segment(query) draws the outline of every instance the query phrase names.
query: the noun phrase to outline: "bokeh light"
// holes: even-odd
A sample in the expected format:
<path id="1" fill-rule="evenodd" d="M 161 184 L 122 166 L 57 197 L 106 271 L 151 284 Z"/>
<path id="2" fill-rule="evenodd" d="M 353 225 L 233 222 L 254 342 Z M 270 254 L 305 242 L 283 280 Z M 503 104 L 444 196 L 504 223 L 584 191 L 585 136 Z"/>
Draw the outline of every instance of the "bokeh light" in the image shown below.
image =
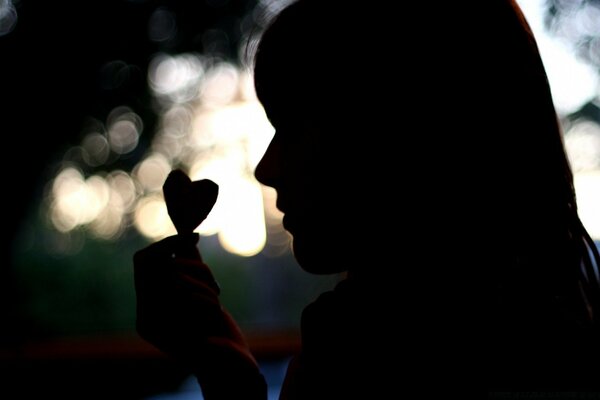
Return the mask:
<path id="1" fill-rule="evenodd" d="M 574 174 L 574 181 L 580 218 L 594 240 L 600 240 L 600 213 L 597 208 L 600 203 L 600 182 L 597 177 L 600 170 L 600 128 L 597 119 L 581 119 L 569 122 L 571 115 L 576 115 L 589 105 L 598 101 L 600 82 L 597 68 L 584 60 L 594 60 L 595 54 L 600 48 L 594 40 L 587 48 L 587 56 L 581 57 L 584 48 L 574 48 L 572 44 L 581 43 L 581 38 L 589 38 L 600 35 L 600 25 L 598 21 L 600 10 L 594 2 L 570 1 L 560 2 L 560 13 L 549 20 L 546 8 L 548 4 L 543 0 L 517 0 L 527 18 L 536 37 L 540 51 L 548 76 L 554 102 L 565 129 L 564 135 L 565 145 Z M 546 25 L 551 20 L 550 26 Z"/>
<path id="2" fill-rule="evenodd" d="M 576 174 L 574 180 L 578 203 L 578 207 L 580 218 L 591 236 L 595 240 L 600 240 L 600 214 L 598 211 L 598 206 L 600 203 L 600 170 Z"/>
<path id="3" fill-rule="evenodd" d="M 260 252 L 264 247 L 266 240 L 266 231 L 263 207 L 262 193 L 259 185 L 254 181 L 246 179 L 239 179 L 237 182 L 233 181 L 225 187 L 227 191 L 223 197 L 224 208 L 228 210 L 220 224 L 219 235 L 219 239 L 225 249 L 233 253 L 245 256 L 251 256 Z"/>
<path id="4" fill-rule="evenodd" d="M 87 164 L 93 167 L 103 165 L 108 159 L 110 151 L 110 147 L 106 136 L 98 132 L 94 132 L 87 135 L 82 142 L 82 147 L 84 151 L 82 156 Z"/>
<path id="5" fill-rule="evenodd" d="M 112 151 L 118 154 L 125 154 L 134 150 L 138 143 L 139 137 L 143 129 L 143 123 L 140 117 L 128 107 L 123 106 L 115 108 L 111 111 L 107 118 L 108 136 L 108 142 Z"/>
<path id="6" fill-rule="evenodd" d="M 149 192 L 155 192 L 160 191 L 167 176 L 171 170 L 171 166 L 166 158 L 160 153 L 150 155 L 137 165 L 135 172 L 135 176 L 145 190 Z"/>
<path id="7" fill-rule="evenodd" d="M 67 167 L 60 172 L 54 181 L 52 187 L 52 191 L 54 198 L 51 209 L 51 217 L 57 229 L 64 232 L 71 230 L 80 225 L 86 224 L 91 222 L 96 218 L 107 202 L 108 196 L 101 181 L 97 178 L 91 177 L 86 181 L 80 171 L 73 167 Z"/>
<path id="8" fill-rule="evenodd" d="M 600 125 L 594 121 L 586 120 L 581 120 L 572 124 L 565 134 L 565 145 L 574 174 L 574 183 L 577 197 L 579 214 L 581 219 L 593 239 L 600 240 L 600 214 L 598 211 L 598 205 L 600 205 Z"/>
<path id="9" fill-rule="evenodd" d="M 517 3 L 521 6 L 535 36 L 546 70 L 551 88 L 554 102 L 559 114 L 564 115 L 577 111 L 581 106 L 598 95 L 598 89 L 599 81 L 597 71 L 591 66 L 579 59 L 570 46 L 564 41 L 555 36 L 551 35 L 545 25 L 545 0 L 518 0 Z M 562 29 L 573 29 L 573 35 L 584 27 L 579 25 L 586 22 L 582 21 L 568 27 L 564 24 Z"/>
<path id="10" fill-rule="evenodd" d="M 149 69 L 148 82 L 156 99 L 162 100 L 162 108 L 154 136 L 145 153 L 130 171 L 120 170 L 86 177 L 82 169 L 69 164 L 54 179 L 51 203 L 50 217 L 55 227 L 62 232 L 68 232 L 85 225 L 95 237 L 109 240 L 116 239 L 130 226 L 149 239 L 157 240 L 176 233 L 168 214 L 162 192 L 162 186 L 171 169 L 180 168 L 187 172 L 192 180 L 211 179 L 219 185 L 219 198 L 208 217 L 196 230 L 203 235 L 216 235 L 224 250 L 243 256 L 252 256 L 264 250 L 268 229 L 276 229 L 282 215 L 272 206 L 265 206 L 263 189 L 253 176 L 253 171 L 272 138 L 274 131 L 254 93 L 251 75 L 233 64 L 192 54 L 169 56 L 160 54 L 154 58 Z M 130 107 L 123 105 L 112 110 L 104 122 L 89 120 L 80 146 L 75 146 L 83 163 L 98 169 L 136 149 L 144 128 L 142 118 Z"/>
<path id="11" fill-rule="evenodd" d="M 159 195 L 155 194 L 155 195 L 144 197 L 139 201 L 135 211 L 135 216 L 134 223 L 139 232 L 147 237 L 154 238 L 160 238 L 175 234 L 176 232 L 174 227 L 170 221 L 164 199 Z"/>
<path id="12" fill-rule="evenodd" d="M 202 59 L 199 55 L 186 53 L 175 56 L 160 54 L 154 57 L 150 63 L 148 80 L 150 86 L 156 95 L 160 98 L 165 97 L 169 100 L 175 102 L 185 102 L 191 100 L 196 97 L 198 89 L 204 74 L 204 70 Z"/>
<path id="13" fill-rule="evenodd" d="M 68 232 L 85 225 L 96 237 L 114 239 L 131 227 L 149 239 L 156 240 L 175 233 L 162 197 L 162 185 L 171 169 L 182 168 L 193 179 L 213 179 L 220 187 L 219 198 L 210 214 L 197 230 L 201 235 L 216 235 L 224 249 L 232 253 L 247 256 L 262 251 L 274 255 L 289 250 L 289 236 L 281 226 L 281 213 L 275 208 L 275 192 L 261 186 L 252 175 L 274 132 L 255 94 L 252 77 L 247 70 L 208 53 L 155 53 L 148 66 L 147 82 L 159 114 L 150 143 L 145 147 L 137 163 L 127 170 L 93 173 L 88 170 L 113 170 L 111 163 L 137 150 L 144 131 L 144 124 L 139 112 L 126 105 L 114 108 L 104 122 L 91 119 L 83 131 L 81 143 L 68 151 L 70 164 L 61 169 L 54 180 L 48 216 L 60 232 Z M 589 67 L 578 61 L 564 44 L 553 39 L 543 30 L 541 0 L 522 0 L 521 4 L 538 40 L 560 117 L 572 112 L 597 95 L 598 77 Z M 600 238 L 599 217 L 595 210 L 600 201 L 596 187 L 600 161 L 600 129 L 595 121 L 580 121 L 569 128 L 565 140 L 574 172 L 582 219 L 595 238 Z M 177 35 L 177 25 L 172 11 L 159 7 L 151 16 L 148 23 L 148 37 L 155 42 L 169 41 Z M 118 86 L 130 69 L 125 61 L 113 60 L 102 67 L 107 87 Z M 578 36 L 586 32 L 597 36 L 599 28 L 592 23 L 599 10 L 586 10 L 572 27 Z M 263 1 L 261 14 L 251 15 L 260 26 L 260 19 L 277 12 L 287 2 Z"/>

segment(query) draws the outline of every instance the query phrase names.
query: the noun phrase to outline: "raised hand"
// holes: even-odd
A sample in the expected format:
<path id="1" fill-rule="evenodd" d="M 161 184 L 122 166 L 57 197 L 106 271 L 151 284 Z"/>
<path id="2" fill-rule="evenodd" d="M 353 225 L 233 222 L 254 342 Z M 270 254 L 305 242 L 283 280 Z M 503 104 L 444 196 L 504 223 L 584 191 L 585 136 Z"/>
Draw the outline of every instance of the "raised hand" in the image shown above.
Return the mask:
<path id="1" fill-rule="evenodd" d="M 178 360 L 197 376 L 206 399 L 244 398 L 249 399 L 266 399 L 266 384 L 239 328 L 231 316 L 221 305 L 218 297 L 220 290 L 209 267 L 204 263 L 197 246 L 199 235 L 193 231 L 206 217 L 216 201 L 218 186 L 210 180 L 192 182 L 182 171 L 176 170 L 169 175 L 163 187 L 169 213 L 179 234 L 158 241 L 135 253 L 134 258 L 134 276 L 137 301 L 137 314 L 136 327 L 140 336 L 164 352 Z"/>

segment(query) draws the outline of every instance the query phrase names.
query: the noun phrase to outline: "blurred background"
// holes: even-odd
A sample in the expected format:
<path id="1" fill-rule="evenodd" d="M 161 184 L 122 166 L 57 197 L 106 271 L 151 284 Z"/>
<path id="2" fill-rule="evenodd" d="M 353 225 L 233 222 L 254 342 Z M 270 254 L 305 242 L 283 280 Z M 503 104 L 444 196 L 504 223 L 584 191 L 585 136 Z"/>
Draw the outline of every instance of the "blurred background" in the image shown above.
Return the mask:
<path id="1" fill-rule="evenodd" d="M 62 398 L 201 399 L 195 380 L 135 335 L 135 301 L 132 277 L 132 255 L 136 250 L 175 232 L 167 214 L 161 190 L 165 177 L 174 167 L 186 170 L 193 179 L 210 178 L 220 185 L 219 199 L 208 219 L 201 226 L 200 248 L 223 288 L 222 301 L 241 324 L 272 388 L 269 396 L 276 398 L 287 361 L 297 348 L 299 319 L 302 308 L 321 292 L 334 286 L 340 276 L 312 276 L 299 269 L 290 253 L 288 236 L 282 228 L 273 190 L 259 185 L 252 173 L 274 132 L 255 96 L 246 59 L 268 19 L 289 2 L 282 0 L 90 0 L 83 2 L 0 0 L 0 124 L 3 174 L 4 236 L 0 267 L 0 388 L 18 398 L 52 394 Z M 600 240 L 600 0 L 520 0 L 521 4 L 538 40 L 565 135 L 565 141 L 574 171 L 582 220 L 596 241 Z"/>

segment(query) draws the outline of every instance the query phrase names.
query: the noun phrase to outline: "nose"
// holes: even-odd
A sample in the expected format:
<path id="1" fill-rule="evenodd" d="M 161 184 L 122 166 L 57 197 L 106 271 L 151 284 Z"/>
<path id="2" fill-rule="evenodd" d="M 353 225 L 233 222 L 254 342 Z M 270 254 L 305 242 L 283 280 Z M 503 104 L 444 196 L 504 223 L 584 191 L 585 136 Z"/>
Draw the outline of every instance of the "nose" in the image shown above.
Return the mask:
<path id="1" fill-rule="evenodd" d="M 257 180 L 264 185 L 272 187 L 276 189 L 278 188 L 283 174 L 283 167 L 282 146 L 277 134 L 276 133 L 255 170 L 254 174 Z"/>

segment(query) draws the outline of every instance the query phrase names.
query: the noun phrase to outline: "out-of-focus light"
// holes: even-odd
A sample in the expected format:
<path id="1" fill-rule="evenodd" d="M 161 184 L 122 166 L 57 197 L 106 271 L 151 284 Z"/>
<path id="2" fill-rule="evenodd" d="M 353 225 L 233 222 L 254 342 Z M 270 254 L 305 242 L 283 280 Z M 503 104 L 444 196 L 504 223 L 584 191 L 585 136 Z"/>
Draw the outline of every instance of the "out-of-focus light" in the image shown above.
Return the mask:
<path id="1" fill-rule="evenodd" d="M 545 66 L 552 92 L 553 99 L 558 112 L 564 115 L 575 111 L 598 94 L 598 75 L 592 67 L 579 60 L 571 49 L 563 42 L 551 37 L 544 25 L 544 0 L 517 0 L 521 7 L 536 37 L 541 56 Z M 573 35 L 577 36 L 578 27 L 573 26 Z M 597 19 L 594 19 L 592 24 L 598 29 Z M 566 31 L 564 35 L 572 35 Z M 585 22 L 586 26 L 591 25 Z"/>
<path id="2" fill-rule="evenodd" d="M 249 162 L 253 171 L 260 161 L 274 135 L 275 131 L 273 127 L 270 123 L 262 106 L 257 102 L 253 102 L 249 103 L 245 103 L 245 106 L 239 110 L 243 114 L 246 121 L 247 128 L 251 133 L 253 140 L 247 141 L 246 146 Z"/>
<path id="3" fill-rule="evenodd" d="M 190 169 L 189 175 L 192 180 L 210 179 L 219 185 L 219 194 L 217 200 L 208 216 L 199 226 L 196 231 L 205 236 L 216 234 L 221 228 L 224 220 L 229 211 L 223 198 L 227 196 L 227 190 L 223 189 L 232 184 L 231 180 L 235 180 L 231 173 L 227 160 L 222 158 L 212 158 L 206 159 L 199 157 Z"/>
<path id="4" fill-rule="evenodd" d="M 51 221 L 53 226 L 60 232 L 65 233 L 70 231 L 75 228 L 78 224 L 78 220 L 77 216 L 72 214 L 64 214 L 59 206 L 53 203 L 49 211 L 49 217 Z"/>
<path id="5" fill-rule="evenodd" d="M 81 222 L 86 223 L 93 221 L 100 214 L 110 201 L 111 197 L 111 191 L 109 185 L 103 177 L 95 175 L 88 178 L 85 182 L 85 188 L 88 193 L 88 202 L 87 206 L 88 210 L 86 213 L 86 219 Z"/>
<path id="6" fill-rule="evenodd" d="M 184 102 L 190 100 L 197 96 L 198 87 L 204 74 L 204 68 L 201 61 L 197 56 L 190 54 L 179 55 L 175 57 L 163 54 L 157 56 L 150 62 L 148 76 L 149 84 L 153 91 L 160 96 L 165 96 L 176 102 Z"/>
<path id="7" fill-rule="evenodd" d="M 188 134 L 193 116 L 193 112 L 190 107 L 183 105 L 176 105 L 165 112 L 162 118 L 162 130 L 164 134 L 178 138 L 184 137 Z"/>
<path id="8" fill-rule="evenodd" d="M 262 106 L 256 102 L 251 103 L 246 102 L 242 103 L 236 103 L 227 107 L 223 107 L 217 110 L 210 115 L 210 119 L 203 124 L 203 128 L 222 143 L 229 143 L 229 146 L 234 145 L 243 146 L 245 152 L 248 152 L 248 167 L 254 168 L 257 164 L 264 153 L 274 133 L 274 129 L 267 119 Z M 202 135 L 204 132 L 193 132 L 197 135 Z"/>
<path id="9" fill-rule="evenodd" d="M 600 203 L 600 127 L 596 122 L 590 121 L 578 121 L 565 134 L 565 146 L 574 174 L 574 182 L 577 199 L 579 214 L 582 222 L 592 237 L 597 240 L 600 240 L 600 213 L 598 213 L 598 206 Z"/>
<path id="10" fill-rule="evenodd" d="M 164 155 L 167 159 L 172 160 L 178 160 L 183 152 L 184 148 L 184 140 L 178 137 L 168 134 L 162 130 L 157 133 L 157 134 L 153 140 L 152 145 L 152 150 L 157 153 Z"/>
<path id="11" fill-rule="evenodd" d="M 593 38 L 590 42 L 588 49 L 588 56 L 592 63 L 596 64 L 600 64 L 600 37 Z M 600 97 L 600 88 L 599 86 L 598 97 Z"/>
<path id="12" fill-rule="evenodd" d="M 219 199 L 208 217 L 200 226 L 198 231 L 205 235 L 217 233 L 220 241 L 225 249 L 236 254 L 246 256 L 254 255 L 264 248 L 266 239 L 265 210 L 262 199 L 261 187 L 252 175 L 254 168 L 262 156 L 274 134 L 274 130 L 259 103 L 255 101 L 242 101 L 199 112 L 192 133 L 196 146 L 207 151 L 208 155 L 204 152 L 199 152 L 196 158 L 191 162 L 190 177 L 194 180 L 206 178 L 212 179 L 220 185 Z"/>
<path id="13" fill-rule="evenodd" d="M 243 256 L 251 256 L 256 254 L 264 248 L 266 240 L 266 231 L 261 187 L 253 178 L 240 174 L 240 169 L 231 166 L 231 160 L 224 158 L 217 158 L 204 162 L 198 161 L 190 172 L 190 178 L 194 180 L 209 178 L 219 184 L 219 196 L 212 210 L 206 219 L 196 230 L 203 235 L 218 234 L 219 241 L 226 251 Z M 233 157 L 234 161 L 239 161 L 239 157 Z"/>
<path id="14" fill-rule="evenodd" d="M 14 6 L 10 0 L 0 0 L 0 36 L 3 36 L 13 31 L 16 25 L 18 18 L 17 12 Z"/>
<path id="15" fill-rule="evenodd" d="M 153 60 L 148 77 L 154 93 L 164 106 L 149 152 L 130 172 L 119 170 L 85 180 L 82 173 L 75 168 L 66 169 L 55 178 L 51 218 L 59 231 L 68 232 L 84 224 L 90 233 L 99 238 L 114 240 L 130 225 L 148 239 L 157 240 L 176 233 L 162 196 L 162 187 L 173 166 L 186 170 L 192 180 L 211 179 L 219 185 L 219 196 L 211 212 L 195 231 L 203 235 L 216 235 L 225 250 L 243 256 L 253 256 L 265 248 L 267 233 L 272 241 L 268 254 L 275 255 L 289 250 L 289 236 L 281 227 L 281 214 L 274 206 L 274 191 L 267 204 L 263 203 L 263 187 L 254 179 L 253 172 L 274 134 L 274 130 L 256 97 L 251 76 L 231 64 L 202 59 L 196 55 L 186 54 L 174 57 L 162 55 Z M 135 149 L 143 128 L 142 119 L 128 107 L 122 106 L 111 111 L 104 123 L 91 119 L 83 130 L 87 135 L 69 160 L 74 163 L 85 163 L 93 167 L 108 164 L 111 158 Z M 117 70 L 122 66 L 118 63 L 110 67 Z"/>
<path id="16" fill-rule="evenodd" d="M 137 204 L 134 217 L 134 223 L 139 232 L 151 239 L 159 239 L 177 233 L 171 221 L 163 198 L 159 195 L 155 195 L 143 198 Z"/>
<path id="17" fill-rule="evenodd" d="M 90 227 L 91 230 L 94 235 L 102 239 L 109 240 L 118 237 L 123 227 L 123 214 L 121 208 L 115 208 L 107 207 L 102 212 L 95 220 L 91 222 Z"/>
<path id="18" fill-rule="evenodd" d="M 547 40 L 542 42 L 541 48 L 542 49 L 549 81 L 551 86 L 554 102 L 558 112 L 563 115 L 574 112 L 587 102 L 591 100 L 597 93 L 598 82 L 598 77 L 592 67 L 581 62 L 574 57 L 573 53 L 556 41 Z"/>
<path id="19" fill-rule="evenodd" d="M 54 181 L 52 187 L 53 201 L 51 215 L 52 221 L 57 229 L 64 232 L 74 229 L 76 226 L 86 224 L 94 220 L 107 204 L 109 197 L 109 191 L 108 186 L 104 180 L 98 176 L 92 176 L 86 181 L 80 171 L 72 167 L 68 167 L 61 171 Z"/>
<path id="20" fill-rule="evenodd" d="M 191 132 L 191 141 L 198 151 L 208 150 L 217 144 L 217 139 L 214 134 L 212 127 L 212 122 L 214 111 L 201 109 L 195 115 L 195 117 L 192 123 Z"/>
<path id="21" fill-rule="evenodd" d="M 584 2 L 581 8 L 576 12 L 575 21 L 576 28 L 580 36 L 585 37 L 592 37 L 596 36 L 600 34 L 600 24 L 597 22 L 600 21 L 600 9 L 597 4 L 586 3 Z"/>
<path id="22" fill-rule="evenodd" d="M 91 166 L 99 166 L 105 163 L 109 157 L 110 149 L 107 138 L 102 133 L 91 133 L 86 135 L 82 142 L 82 148 L 85 150 L 82 155 L 86 163 Z"/>
<path id="23" fill-rule="evenodd" d="M 133 122 L 126 120 L 122 120 L 116 122 L 110 126 L 108 134 L 111 148 L 116 154 L 124 154 L 130 152 L 136 147 L 138 139 L 138 133 Z"/>
<path id="24" fill-rule="evenodd" d="M 127 107 L 116 107 L 109 115 L 107 119 L 108 133 L 108 141 L 112 150 L 118 154 L 125 154 L 134 150 L 138 143 L 139 137 L 143 128 L 143 124 L 141 118 Z"/>
<path id="25" fill-rule="evenodd" d="M 151 192 L 160 191 L 165 181 L 167 176 L 171 170 L 171 166 L 163 155 L 156 153 L 151 155 L 141 162 L 136 168 L 135 175 L 146 191 Z"/>
<path id="26" fill-rule="evenodd" d="M 579 60 L 575 52 L 566 43 L 551 36 L 544 25 L 544 11 L 546 6 L 543 0 L 517 0 L 526 16 L 537 39 L 550 84 L 555 105 L 559 114 L 566 115 L 576 111 L 598 95 L 599 82 L 597 73 L 591 66 Z M 580 218 L 594 239 L 600 240 L 600 215 L 597 208 L 600 203 L 600 128 L 593 121 L 578 122 L 565 133 L 565 145 L 574 174 L 574 181 Z M 599 20 L 600 10 L 590 2 L 577 11 L 574 7 L 570 12 L 578 12 L 561 25 L 561 31 L 557 33 L 569 41 L 577 42 L 579 38 L 598 34 L 600 30 Z M 589 50 L 594 57 L 594 46 L 590 46 Z M 571 7 L 565 3 L 565 7 Z"/>
<path id="27" fill-rule="evenodd" d="M 596 170 L 600 170 L 600 125 L 592 121 L 581 121 L 572 126 L 565 134 L 565 145 L 572 168 L 575 173 Z"/>
<path id="28" fill-rule="evenodd" d="M 137 199 L 139 192 L 133 179 L 125 171 L 119 170 L 110 172 L 106 179 L 111 189 L 111 199 L 110 201 L 112 205 L 118 204 L 118 208 L 122 214 L 131 211 Z"/>
<path id="29" fill-rule="evenodd" d="M 596 171 L 586 172 L 575 174 L 574 181 L 577 198 L 579 214 L 581 220 L 592 238 L 596 240 L 600 240 L 600 214 L 598 211 L 598 206 L 600 203 L 600 170 Z"/>
<path id="30" fill-rule="evenodd" d="M 223 193 L 223 202 L 228 211 L 225 215 L 218 237 L 221 244 L 229 252 L 243 256 L 251 256 L 257 254 L 264 248 L 266 241 L 266 236 L 263 201 L 260 187 L 255 183 L 245 179 L 241 179 L 225 187 L 223 191 L 229 191 L 229 193 Z"/>
<path id="31" fill-rule="evenodd" d="M 221 107 L 233 102 L 238 92 L 239 72 L 234 66 L 228 63 L 222 63 L 208 71 L 201 87 L 200 97 L 204 106 L 214 108 Z"/>

